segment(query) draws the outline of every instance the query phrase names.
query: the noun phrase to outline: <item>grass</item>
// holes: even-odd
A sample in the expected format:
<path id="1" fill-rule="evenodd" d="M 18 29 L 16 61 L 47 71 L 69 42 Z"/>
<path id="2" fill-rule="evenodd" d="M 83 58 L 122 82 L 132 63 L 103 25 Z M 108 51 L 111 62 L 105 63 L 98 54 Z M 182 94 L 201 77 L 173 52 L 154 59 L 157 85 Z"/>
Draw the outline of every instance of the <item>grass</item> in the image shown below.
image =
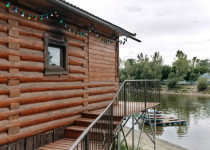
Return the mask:
<path id="1" fill-rule="evenodd" d="M 206 94 L 206 92 L 201 93 L 204 94 Z"/>

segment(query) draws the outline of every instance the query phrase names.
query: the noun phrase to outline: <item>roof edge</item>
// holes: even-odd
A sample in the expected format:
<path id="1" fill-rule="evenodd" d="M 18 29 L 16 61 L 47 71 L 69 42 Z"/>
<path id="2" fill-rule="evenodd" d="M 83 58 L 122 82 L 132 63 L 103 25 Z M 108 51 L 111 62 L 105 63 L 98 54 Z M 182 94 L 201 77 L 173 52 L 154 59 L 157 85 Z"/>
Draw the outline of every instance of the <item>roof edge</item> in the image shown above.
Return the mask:
<path id="1" fill-rule="evenodd" d="M 142 42 L 132 36 L 136 36 L 136 33 L 131 33 L 118 27 L 117 26 L 112 24 L 89 13 L 83 10 L 73 6 L 74 5 L 71 5 L 64 1 L 58 0 L 45 0 L 56 5 L 63 8 L 63 9 L 71 11 L 74 13 L 87 19 L 97 23 L 111 29 L 118 33 L 122 34 L 123 36 L 127 36 L 127 37 L 139 42 Z"/>

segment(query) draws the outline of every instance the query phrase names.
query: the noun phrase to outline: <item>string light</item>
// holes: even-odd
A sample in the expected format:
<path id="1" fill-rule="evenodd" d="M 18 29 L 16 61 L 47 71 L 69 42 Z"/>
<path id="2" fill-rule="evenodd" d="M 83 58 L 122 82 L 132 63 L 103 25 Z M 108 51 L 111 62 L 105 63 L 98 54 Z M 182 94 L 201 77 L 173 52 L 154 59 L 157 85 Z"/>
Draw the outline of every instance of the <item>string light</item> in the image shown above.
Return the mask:
<path id="1" fill-rule="evenodd" d="M 24 11 L 21 11 L 21 17 L 24 17 Z"/>
<path id="2" fill-rule="evenodd" d="M 80 36 L 84 36 L 88 34 L 88 32 L 95 32 L 97 37 L 99 37 L 99 40 L 105 44 L 111 43 L 114 39 L 115 41 L 116 39 L 117 43 L 122 44 L 124 45 L 127 41 L 127 37 L 122 40 L 120 40 L 118 39 L 116 34 L 114 33 L 111 37 L 111 38 L 107 40 L 103 40 L 100 35 L 97 31 L 93 24 L 86 30 L 84 32 L 80 32 L 79 28 L 78 30 L 79 32 L 72 30 L 71 29 L 65 21 L 61 18 L 60 19 L 60 23 L 64 23 L 65 24 L 64 27 L 67 28 L 68 26 L 68 31 L 72 31 L 72 34 L 75 34 L 75 37 L 78 33 Z M 47 14 L 39 15 L 33 15 L 35 21 L 37 20 L 37 16 L 41 19 L 39 20 L 43 20 L 43 17 L 44 15 L 46 19 L 48 19 L 48 15 L 51 15 L 49 16 L 53 17 L 54 13 L 56 17 L 59 17 L 59 15 L 56 9 L 53 9 L 55 10 Z M 13 5 L 8 1 L 7 0 L 6 8 L 10 7 L 10 5 L 13 6 L 15 14 L 16 13 L 19 11 L 21 12 L 21 17 L 24 17 L 25 15 L 24 11 L 19 10 L 18 8 Z M 30 20 L 31 18 L 31 14 L 28 14 L 26 13 L 28 17 L 26 17 Z"/>
<path id="3" fill-rule="evenodd" d="M 54 13 L 57 14 L 57 10 L 55 8 Z"/>
<path id="4" fill-rule="evenodd" d="M 9 7 L 11 3 L 9 2 L 7 2 L 6 7 L 8 8 Z"/>
<path id="5" fill-rule="evenodd" d="M 37 17 L 38 16 L 34 15 L 34 19 L 36 22 L 37 18 Z"/>
<path id="6" fill-rule="evenodd" d="M 17 13 L 17 7 L 14 7 L 14 12 Z"/>

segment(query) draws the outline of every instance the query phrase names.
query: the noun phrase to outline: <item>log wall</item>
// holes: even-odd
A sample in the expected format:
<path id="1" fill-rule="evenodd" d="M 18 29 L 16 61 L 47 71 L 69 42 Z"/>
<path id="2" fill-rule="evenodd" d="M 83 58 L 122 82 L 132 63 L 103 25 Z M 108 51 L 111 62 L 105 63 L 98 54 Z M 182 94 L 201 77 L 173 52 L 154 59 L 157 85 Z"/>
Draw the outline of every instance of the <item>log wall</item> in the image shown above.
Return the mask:
<path id="1" fill-rule="evenodd" d="M 90 82 L 115 82 L 118 75 L 117 68 L 117 58 L 116 60 L 117 54 L 117 45 L 114 41 L 114 43 L 105 44 L 98 39 L 98 36 L 95 36 L 95 34 L 89 34 L 89 78 Z"/>
<path id="2" fill-rule="evenodd" d="M 97 37 L 91 33 L 87 36 L 76 36 L 66 30 L 65 28 L 49 22 L 28 20 L 27 16 L 23 17 L 14 13 L 14 10 L 6 9 L 4 2 L 0 2 L 0 145 L 2 145 L 39 134 L 74 123 L 74 120 L 81 117 L 82 112 L 96 109 L 106 107 L 115 96 L 118 85 L 116 81 L 117 74 L 116 55 L 116 43 L 106 44 L 100 43 Z M 45 76 L 43 72 L 44 70 L 44 59 L 43 55 L 44 45 L 44 41 L 43 37 L 45 32 L 48 32 L 69 38 L 68 56 L 69 74 L 58 76 Z M 76 28 L 72 25 L 72 29 Z"/>

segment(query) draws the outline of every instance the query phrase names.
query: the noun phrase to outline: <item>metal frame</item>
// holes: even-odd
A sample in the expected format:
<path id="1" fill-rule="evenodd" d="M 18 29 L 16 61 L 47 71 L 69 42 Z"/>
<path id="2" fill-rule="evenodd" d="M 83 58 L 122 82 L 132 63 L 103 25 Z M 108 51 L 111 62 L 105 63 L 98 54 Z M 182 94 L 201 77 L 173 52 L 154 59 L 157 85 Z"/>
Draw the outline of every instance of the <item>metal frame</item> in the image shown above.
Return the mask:
<path id="1" fill-rule="evenodd" d="M 149 108 L 154 108 L 154 115 L 155 119 L 156 117 L 155 110 L 156 106 L 160 104 L 160 95 L 159 98 L 159 103 L 156 104 L 149 107 L 147 107 L 146 104 L 141 117 L 144 113 L 146 117 L 146 113 L 147 114 L 149 118 L 150 124 L 151 129 L 152 127 L 153 139 L 151 137 L 145 130 L 144 127 L 145 117 L 143 120 L 143 125 L 140 124 L 138 120 L 134 116 L 140 112 L 138 111 L 127 115 L 126 104 L 128 100 L 127 99 L 127 95 L 126 92 L 131 92 L 132 81 L 133 82 L 145 82 L 145 87 L 146 89 L 148 85 L 147 82 L 158 82 L 159 92 L 160 90 L 160 84 L 159 80 L 125 80 L 115 96 L 113 100 L 108 106 L 87 128 L 79 137 L 74 143 L 69 150 L 73 150 L 76 149 L 79 144 L 84 140 L 86 144 L 87 142 L 85 140 L 89 133 L 89 135 L 91 135 L 90 131 L 94 129 L 94 126 L 98 132 L 99 131 L 105 127 L 107 126 L 99 125 L 98 122 L 106 122 L 106 118 L 109 123 L 110 121 L 111 126 L 110 130 L 111 138 L 109 149 L 112 149 L 114 140 L 112 139 L 113 131 L 113 121 L 114 117 L 113 112 L 113 106 L 115 101 L 118 100 L 119 93 L 122 91 L 124 96 L 123 100 L 124 102 L 124 116 L 121 121 L 119 121 L 117 126 L 114 131 L 118 130 L 118 137 L 117 135 L 118 141 L 118 146 L 120 146 L 119 140 L 121 143 L 120 135 L 122 130 L 123 136 L 123 141 L 125 141 L 127 149 L 128 149 L 128 144 L 126 138 L 127 136 L 130 132 L 132 129 L 132 137 L 133 141 L 132 146 L 134 150 L 134 128 L 135 124 L 138 124 L 141 128 L 141 130 L 139 139 L 139 143 L 140 141 L 141 134 L 143 130 L 154 144 L 154 150 L 156 150 L 156 139 L 155 141 L 156 133 L 156 119 L 154 121 L 154 132 L 153 130 L 150 118 L 150 115 L 148 111 Z M 134 123 L 134 119 L 136 121 L 132 126 L 131 130 L 125 135 L 123 128 L 132 115 L 132 120 Z M 149 92 L 144 89 L 144 94 L 145 104 L 147 101 L 147 96 Z M 131 82 L 129 87 L 129 89 L 124 88 L 127 86 L 127 82 Z M 126 118 L 126 120 L 123 126 L 122 124 L 122 120 Z M 98 134 L 96 139 L 101 137 Z M 85 147 L 86 150 L 89 147 Z M 99 126 L 101 128 L 96 128 Z M 153 91 L 152 96 L 154 95 Z M 105 146 L 102 148 L 105 149 Z M 128 98 L 132 98 L 130 97 L 128 97 Z"/>
<path id="2" fill-rule="evenodd" d="M 151 108 L 154 108 L 154 131 L 153 129 L 150 117 L 150 113 L 148 112 L 148 108 L 146 111 L 142 112 L 142 113 L 138 119 L 137 120 L 133 114 L 132 117 L 132 126 L 129 131 L 128 131 L 126 135 L 125 134 L 123 128 L 126 124 L 130 118 L 131 117 L 128 117 L 123 125 L 123 127 L 121 124 L 119 130 L 117 134 L 118 135 L 117 138 L 117 144 L 118 150 L 120 150 L 120 145 L 125 141 L 127 149 L 128 149 L 127 143 L 127 139 L 126 138 L 132 130 L 132 149 L 135 150 L 134 141 L 134 127 L 137 123 L 139 125 L 141 129 L 140 131 L 138 143 L 136 149 L 137 150 L 138 150 L 141 139 L 141 135 L 143 131 L 146 133 L 146 134 L 150 139 L 154 145 L 154 150 L 156 150 L 156 112 L 155 114 L 156 110 L 156 106 L 155 106 Z M 145 120 L 145 116 L 143 119 L 141 117 L 144 115 L 148 115 L 151 129 L 152 131 L 153 136 L 151 137 L 144 128 Z M 143 120 L 141 125 L 139 122 L 140 118 L 141 119 Z M 123 134 L 123 138 L 121 141 L 121 131 Z M 134 122 L 135 119 L 135 124 Z M 138 114 L 137 112 L 136 114 Z"/>

